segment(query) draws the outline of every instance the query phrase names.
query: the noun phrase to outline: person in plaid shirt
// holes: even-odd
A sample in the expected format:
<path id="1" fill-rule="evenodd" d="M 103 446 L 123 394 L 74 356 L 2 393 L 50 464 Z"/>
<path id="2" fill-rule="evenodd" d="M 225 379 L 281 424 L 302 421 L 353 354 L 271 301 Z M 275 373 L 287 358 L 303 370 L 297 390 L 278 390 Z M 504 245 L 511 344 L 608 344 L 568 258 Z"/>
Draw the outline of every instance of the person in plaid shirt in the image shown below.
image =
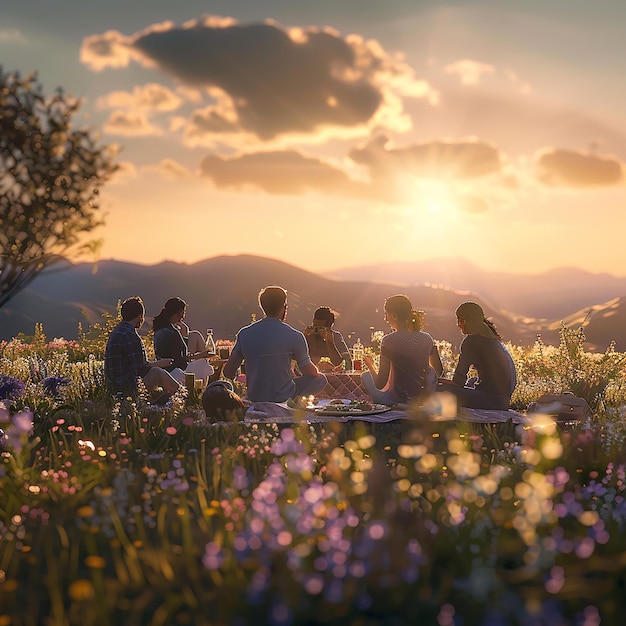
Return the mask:
<path id="1" fill-rule="evenodd" d="M 164 391 L 156 400 L 163 405 L 179 388 L 179 384 L 163 367 L 172 365 L 172 359 L 168 358 L 160 359 L 154 362 L 148 362 L 144 343 L 138 333 L 144 322 L 145 312 L 143 301 L 138 297 L 132 297 L 125 300 L 121 306 L 122 321 L 114 328 L 109 337 L 106 346 L 104 362 L 105 379 L 110 392 L 115 395 L 121 394 L 127 397 L 136 397 L 138 392 L 138 379 L 141 378 L 150 393 L 159 387 Z"/>

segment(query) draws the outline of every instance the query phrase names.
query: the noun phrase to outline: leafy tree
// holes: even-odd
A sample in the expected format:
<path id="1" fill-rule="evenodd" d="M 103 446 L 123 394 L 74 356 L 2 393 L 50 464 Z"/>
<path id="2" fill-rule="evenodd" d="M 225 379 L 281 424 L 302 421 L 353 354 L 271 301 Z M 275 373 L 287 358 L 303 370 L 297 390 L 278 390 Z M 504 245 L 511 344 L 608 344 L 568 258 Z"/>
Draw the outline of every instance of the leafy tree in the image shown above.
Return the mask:
<path id="1" fill-rule="evenodd" d="M 45 96 L 35 73 L 22 79 L 19 73 L 5 72 L 0 65 L 0 306 L 4 305 L 42 272 L 84 252 L 97 250 L 97 240 L 83 241 L 83 236 L 102 224 L 103 220 L 98 214 L 98 189 L 118 167 L 113 163 L 114 151 L 110 146 L 101 146 L 91 128 L 78 129 L 71 123 L 82 103 L 59 88 L 50 98 Z"/>

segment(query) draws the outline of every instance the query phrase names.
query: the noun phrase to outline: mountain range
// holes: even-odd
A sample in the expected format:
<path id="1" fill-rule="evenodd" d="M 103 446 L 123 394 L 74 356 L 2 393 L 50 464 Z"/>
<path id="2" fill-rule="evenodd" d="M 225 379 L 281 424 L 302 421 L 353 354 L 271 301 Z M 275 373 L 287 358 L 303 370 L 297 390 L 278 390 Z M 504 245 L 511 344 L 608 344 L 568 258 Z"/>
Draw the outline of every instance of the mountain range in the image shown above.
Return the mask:
<path id="1" fill-rule="evenodd" d="M 548 319 L 563 318 L 577 311 L 626 295 L 626 277 L 617 277 L 607 273 L 591 273 L 575 268 L 559 268 L 540 274 L 518 274 L 484 270 L 464 259 L 458 258 L 442 258 L 418 262 L 390 263 L 338 269 L 324 274 L 328 277 L 340 280 L 352 280 L 369 282 L 396 283 L 400 285 L 420 285 L 443 286 L 467 291 L 481 295 L 484 300 L 496 307 L 530 317 Z"/>
<path id="2" fill-rule="evenodd" d="M 416 307 L 426 311 L 426 330 L 437 339 L 445 339 L 457 347 L 461 338 L 453 311 L 461 302 L 471 299 L 480 303 L 506 340 L 525 345 L 532 343 L 540 333 L 545 343 L 557 343 L 561 322 L 576 326 L 584 322 L 590 349 L 603 350 L 614 340 L 619 351 L 626 351 L 626 300 L 620 296 L 626 293 L 626 279 L 569 269 L 532 276 L 521 276 L 480 270 L 464 261 L 447 259 L 436 262 L 341 269 L 322 276 L 274 259 L 246 255 L 213 257 L 193 264 L 166 262 L 149 266 L 112 260 L 101 261 L 96 264 L 67 264 L 62 270 L 43 274 L 0 310 L 0 339 L 9 339 L 19 333 L 32 334 L 36 323 L 41 322 L 48 337 L 76 338 L 79 321 L 85 325 L 99 321 L 103 312 L 114 313 L 119 300 L 137 294 L 145 300 L 147 320 L 144 331 L 169 297 L 180 296 L 188 303 L 187 320 L 190 326 L 204 331 L 211 326 L 217 338 L 233 339 L 238 329 L 250 322 L 253 315 L 262 316 L 256 300 L 259 290 L 266 285 L 279 284 L 289 291 L 288 323 L 300 329 L 311 321 L 313 312 L 319 305 L 328 305 L 338 312 L 335 328 L 343 333 L 350 344 L 360 337 L 367 346 L 372 329 L 388 331 L 383 319 L 383 299 L 395 293 L 407 293 Z"/>

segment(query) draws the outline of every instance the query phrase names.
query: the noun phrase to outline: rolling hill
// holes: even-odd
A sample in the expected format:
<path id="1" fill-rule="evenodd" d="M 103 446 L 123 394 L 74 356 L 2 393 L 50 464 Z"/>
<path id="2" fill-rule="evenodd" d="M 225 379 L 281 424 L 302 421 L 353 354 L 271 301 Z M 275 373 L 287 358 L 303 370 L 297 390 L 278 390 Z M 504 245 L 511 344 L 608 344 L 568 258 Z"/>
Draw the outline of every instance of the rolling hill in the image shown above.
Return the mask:
<path id="1" fill-rule="evenodd" d="M 403 285 L 429 284 L 478 293 L 486 301 L 497 307 L 529 317 L 551 319 L 561 319 L 579 310 L 626 295 L 626 277 L 618 277 L 605 273 L 592 273 L 574 268 L 562 268 L 535 275 L 515 274 L 483 270 L 464 259 L 452 258 L 443 258 L 421 262 L 381 264 L 340 269 L 325 273 L 327 277 L 342 280 L 356 280 L 368 282 L 390 282 L 388 277 L 393 277 L 393 282 Z"/>
<path id="2" fill-rule="evenodd" d="M 402 283 L 403 271 L 393 275 L 387 267 L 383 275 L 393 276 L 394 281 L 342 279 L 318 275 L 274 259 L 242 255 L 214 257 L 194 264 L 167 262 L 149 266 L 109 260 L 96 264 L 68 264 L 64 270 L 41 276 L 0 311 L 0 339 L 8 339 L 20 333 L 32 334 L 35 323 L 42 322 L 47 337 L 76 338 L 78 322 L 85 324 L 97 322 L 104 311 L 114 314 L 118 300 L 140 294 L 146 303 L 147 315 L 146 329 L 167 298 L 178 294 L 189 304 L 188 321 L 191 326 L 204 330 L 211 326 L 217 338 L 233 338 L 238 329 L 250 321 L 252 314 L 261 315 L 256 299 L 260 288 L 270 284 L 280 284 L 289 291 L 289 323 L 301 329 L 311 320 L 313 311 L 320 305 L 329 305 L 339 313 L 336 328 L 353 341 L 359 337 L 367 344 L 372 329 L 388 330 L 383 320 L 382 308 L 385 297 L 400 292 L 407 293 L 416 307 L 426 311 L 426 329 L 437 339 L 446 339 L 456 347 L 461 339 L 453 312 L 463 300 L 473 299 L 481 303 L 506 339 L 521 344 L 531 344 L 539 333 L 547 343 L 557 343 L 561 320 L 572 327 L 584 323 L 590 347 L 602 351 L 614 340 L 619 351 L 626 351 L 626 300 L 616 295 L 597 302 L 584 297 L 584 288 L 593 276 L 577 270 L 564 270 L 561 276 L 570 276 L 557 290 L 557 271 L 542 276 L 515 278 L 511 275 L 495 274 L 491 285 L 486 272 L 476 283 L 456 275 L 465 287 L 483 285 L 484 291 L 454 288 L 426 280 L 426 266 L 419 273 L 413 268 L 413 283 Z M 504 305 L 513 302 L 506 298 L 515 292 L 521 300 L 524 288 L 528 290 L 525 301 L 535 301 L 536 310 L 542 313 L 564 310 L 563 300 L 572 304 L 565 314 L 533 316 Z M 605 293 L 618 283 L 608 279 L 591 294 Z M 434 278 L 440 279 L 444 270 L 440 267 Z M 448 277 L 454 276 L 448 267 Z"/>
<path id="3" fill-rule="evenodd" d="M 233 338 L 238 329 L 249 322 L 252 314 L 261 315 L 256 299 L 259 291 L 265 285 L 280 284 L 289 291 L 289 323 L 301 329 L 311 320 L 314 309 L 326 303 L 340 313 L 335 327 L 353 340 L 360 336 L 367 343 L 372 328 L 386 331 L 381 308 L 386 297 L 401 291 L 407 293 L 416 307 L 426 310 L 427 329 L 436 339 L 446 339 L 456 345 L 461 338 L 455 322 L 454 310 L 462 301 L 471 298 L 483 303 L 506 338 L 522 343 L 532 342 L 540 328 L 535 321 L 488 305 L 480 296 L 447 288 L 419 285 L 400 288 L 396 285 L 348 280 L 341 281 L 314 274 L 277 260 L 243 255 L 214 257 L 191 265 L 171 262 L 148 266 L 109 260 L 99 262 L 97 266 L 86 264 L 68 265 L 65 270 L 41 276 L 0 311 L 0 338 L 8 339 L 20 333 L 32 334 L 36 322 L 42 322 L 47 337 L 76 337 L 78 322 L 94 323 L 103 311 L 114 312 L 118 300 L 138 294 L 145 300 L 148 320 L 157 314 L 167 298 L 178 294 L 189 304 L 188 321 L 191 326 L 202 329 L 212 327 L 217 338 Z"/>

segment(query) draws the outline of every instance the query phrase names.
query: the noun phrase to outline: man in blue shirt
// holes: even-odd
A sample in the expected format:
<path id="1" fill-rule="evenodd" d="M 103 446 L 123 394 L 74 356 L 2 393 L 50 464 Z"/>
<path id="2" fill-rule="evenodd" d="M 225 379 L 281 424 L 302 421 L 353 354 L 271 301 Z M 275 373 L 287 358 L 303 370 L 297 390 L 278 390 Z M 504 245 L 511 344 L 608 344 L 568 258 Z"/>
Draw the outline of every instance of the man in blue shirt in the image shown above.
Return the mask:
<path id="1" fill-rule="evenodd" d="M 223 376 L 233 380 L 241 363 L 245 361 L 247 389 L 247 398 L 253 402 L 284 402 L 291 398 L 314 394 L 322 390 L 326 383 L 326 378 L 311 361 L 306 340 L 303 334 L 284 322 L 287 310 L 287 292 L 282 287 L 268 286 L 261 291 L 258 298 L 259 304 L 265 315 L 263 319 L 252 323 L 239 331 L 231 354 L 223 369 Z M 295 361 L 302 375 L 295 377 L 291 361 Z"/>
<path id="2" fill-rule="evenodd" d="M 158 402 L 163 403 L 180 388 L 178 382 L 166 371 L 161 368 L 172 364 L 172 359 L 168 358 L 158 360 L 152 363 L 148 361 L 144 344 L 137 331 L 143 325 L 145 316 L 143 301 L 138 297 L 133 297 L 125 300 L 121 306 L 121 312 L 122 320 L 110 334 L 105 351 L 104 365 L 105 379 L 110 392 L 115 395 L 122 394 L 126 397 L 136 397 L 138 392 L 138 379 L 142 378 L 147 389 L 151 392 L 160 386 L 164 391 Z"/>

